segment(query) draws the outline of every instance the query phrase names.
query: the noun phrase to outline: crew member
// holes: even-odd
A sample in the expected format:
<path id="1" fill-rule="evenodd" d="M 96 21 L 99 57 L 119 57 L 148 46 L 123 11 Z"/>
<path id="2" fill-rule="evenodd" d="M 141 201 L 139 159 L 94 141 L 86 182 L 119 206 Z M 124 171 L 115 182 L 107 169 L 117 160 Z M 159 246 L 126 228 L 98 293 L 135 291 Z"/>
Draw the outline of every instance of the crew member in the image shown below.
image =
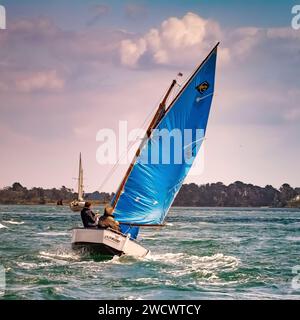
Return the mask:
<path id="1" fill-rule="evenodd" d="M 113 208 L 109 206 L 107 206 L 106 208 L 105 206 L 103 217 L 102 215 L 99 219 L 98 226 L 100 228 L 109 228 L 113 229 L 117 231 L 120 231 L 119 222 L 114 219 L 113 212 Z"/>
<path id="2" fill-rule="evenodd" d="M 83 224 L 85 228 L 97 228 L 97 216 L 91 209 L 91 203 L 89 202 L 85 202 L 85 205 L 81 212 L 81 217 Z"/>

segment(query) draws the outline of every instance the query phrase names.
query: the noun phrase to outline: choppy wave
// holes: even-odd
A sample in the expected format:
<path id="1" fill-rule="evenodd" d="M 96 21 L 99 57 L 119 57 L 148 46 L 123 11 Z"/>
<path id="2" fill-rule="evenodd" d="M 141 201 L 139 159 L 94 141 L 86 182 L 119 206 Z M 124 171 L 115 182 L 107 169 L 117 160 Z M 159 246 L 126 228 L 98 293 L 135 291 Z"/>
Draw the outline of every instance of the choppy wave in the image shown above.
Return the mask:
<path id="1" fill-rule="evenodd" d="M 288 236 L 287 235 L 286 240 L 291 241 L 300 241 L 300 236 Z"/>
<path id="2" fill-rule="evenodd" d="M 70 234 L 67 232 L 56 232 L 52 231 L 54 232 L 50 231 L 52 232 L 41 232 L 37 233 L 37 235 L 48 236 L 67 236 Z"/>
<path id="3" fill-rule="evenodd" d="M 20 221 L 20 222 L 12 220 L 7 220 L 9 221 L 4 220 L 6 221 L 2 221 L 9 224 L 17 225 L 21 225 L 25 223 L 24 221 Z"/>
<path id="4" fill-rule="evenodd" d="M 59 250 L 53 252 L 41 251 L 39 252 L 39 256 L 46 259 L 53 260 L 71 261 L 75 261 L 80 260 L 80 255 L 79 255 L 74 252 Z"/>
<path id="5" fill-rule="evenodd" d="M 80 253 L 71 250 L 70 228 L 80 223 L 80 216 L 71 214 L 68 208 L 54 208 L 50 206 L 0 206 L 0 251 L 1 261 L 7 272 L 7 299 L 156 299 L 283 299 L 299 299 L 300 293 L 291 289 L 291 282 L 294 276 L 291 271 L 293 266 L 298 265 L 297 251 L 300 244 L 300 220 L 299 211 L 262 210 L 224 209 L 203 209 L 195 208 L 189 209 L 189 215 L 184 214 L 181 209 L 172 208 L 169 217 L 173 226 L 162 229 L 143 229 L 140 235 L 145 247 L 152 251 L 147 257 L 138 259 L 126 256 L 103 260 L 100 256 L 89 254 L 84 251 Z M 16 224 L 24 221 L 24 227 Z"/>
<path id="6" fill-rule="evenodd" d="M 145 298 L 142 296 L 130 296 L 132 295 L 129 296 L 124 298 L 124 300 L 142 300 Z"/>
<path id="7" fill-rule="evenodd" d="M 17 266 L 23 269 L 28 270 L 35 269 L 43 267 L 48 267 L 52 265 L 53 264 L 48 263 L 44 263 L 38 262 L 40 263 L 30 262 L 16 262 Z"/>
<path id="8" fill-rule="evenodd" d="M 232 271 L 236 269 L 240 263 L 239 259 L 233 256 L 227 256 L 221 253 L 217 253 L 211 256 L 203 256 L 189 255 L 185 253 L 166 253 L 164 254 L 151 254 L 146 258 L 153 261 L 157 261 L 171 266 L 174 268 L 166 268 L 163 272 L 171 275 L 180 277 L 186 275 L 193 273 L 197 273 L 201 274 L 205 276 L 217 277 L 215 272 L 226 271 Z"/>

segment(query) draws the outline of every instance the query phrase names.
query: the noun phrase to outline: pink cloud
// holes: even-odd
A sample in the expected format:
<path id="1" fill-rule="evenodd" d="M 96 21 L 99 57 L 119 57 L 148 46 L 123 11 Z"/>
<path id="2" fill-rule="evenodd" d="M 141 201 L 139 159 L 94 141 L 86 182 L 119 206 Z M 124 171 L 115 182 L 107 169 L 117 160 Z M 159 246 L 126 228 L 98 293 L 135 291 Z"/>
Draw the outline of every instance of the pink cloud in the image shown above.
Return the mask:
<path id="1" fill-rule="evenodd" d="M 56 70 L 51 70 L 49 71 L 39 72 L 35 72 L 23 75 L 18 77 L 15 82 L 16 89 L 21 92 L 29 93 L 42 90 L 51 91 L 60 91 L 64 88 L 65 84 L 64 79 L 59 76 Z"/>
<path id="2" fill-rule="evenodd" d="M 270 38 L 281 39 L 293 39 L 295 40 L 300 39 L 300 34 L 298 30 L 294 30 L 293 28 L 289 27 L 284 27 L 280 28 L 269 28 L 267 31 L 267 36 Z"/>

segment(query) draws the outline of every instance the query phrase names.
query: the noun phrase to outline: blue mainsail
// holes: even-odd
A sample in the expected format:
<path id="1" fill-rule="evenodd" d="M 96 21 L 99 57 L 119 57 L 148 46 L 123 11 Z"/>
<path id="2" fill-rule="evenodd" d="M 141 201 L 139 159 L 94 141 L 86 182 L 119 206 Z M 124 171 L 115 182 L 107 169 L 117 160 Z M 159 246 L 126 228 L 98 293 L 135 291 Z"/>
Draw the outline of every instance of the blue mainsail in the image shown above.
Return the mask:
<path id="1" fill-rule="evenodd" d="M 162 224 L 172 203 L 191 167 L 194 159 L 201 146 L 206 130 L 214 89 L 215 73 L 218 43 L 194 73 L 170 105 L 150 136 L 145 143 L 135 161 L 132 169 L 115 204 L 114 216 L 121 224 L 121 232 L 130 233 L 132 237 L 136 238 L 139 228 L 130 224 L 151 225 Z M 161 136 L 162 132 L 169 134 L 169 143 L 167 147 Z M 189 134 L 176 135 L 187 131 Z"/>

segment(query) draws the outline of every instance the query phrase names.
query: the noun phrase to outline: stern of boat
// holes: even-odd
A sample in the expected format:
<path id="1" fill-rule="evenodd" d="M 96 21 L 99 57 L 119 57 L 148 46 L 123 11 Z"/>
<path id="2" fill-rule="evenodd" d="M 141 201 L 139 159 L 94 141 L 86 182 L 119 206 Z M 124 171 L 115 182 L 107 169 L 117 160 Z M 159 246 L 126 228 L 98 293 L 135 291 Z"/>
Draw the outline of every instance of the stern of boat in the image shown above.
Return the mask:
<path id="1" fill-rule="evenodd" d="M 135 257 L 145 257 L 150 251 L 139 244 L 139 243 L 131 239 L 129 235 L 125 235 L 114 230 L 109 229 L 76 228 L 72 230 L 72 248 L 75 250 L 85 250 L 90 252 L 103 254 L 106 255 L 127 255 Z"/>

